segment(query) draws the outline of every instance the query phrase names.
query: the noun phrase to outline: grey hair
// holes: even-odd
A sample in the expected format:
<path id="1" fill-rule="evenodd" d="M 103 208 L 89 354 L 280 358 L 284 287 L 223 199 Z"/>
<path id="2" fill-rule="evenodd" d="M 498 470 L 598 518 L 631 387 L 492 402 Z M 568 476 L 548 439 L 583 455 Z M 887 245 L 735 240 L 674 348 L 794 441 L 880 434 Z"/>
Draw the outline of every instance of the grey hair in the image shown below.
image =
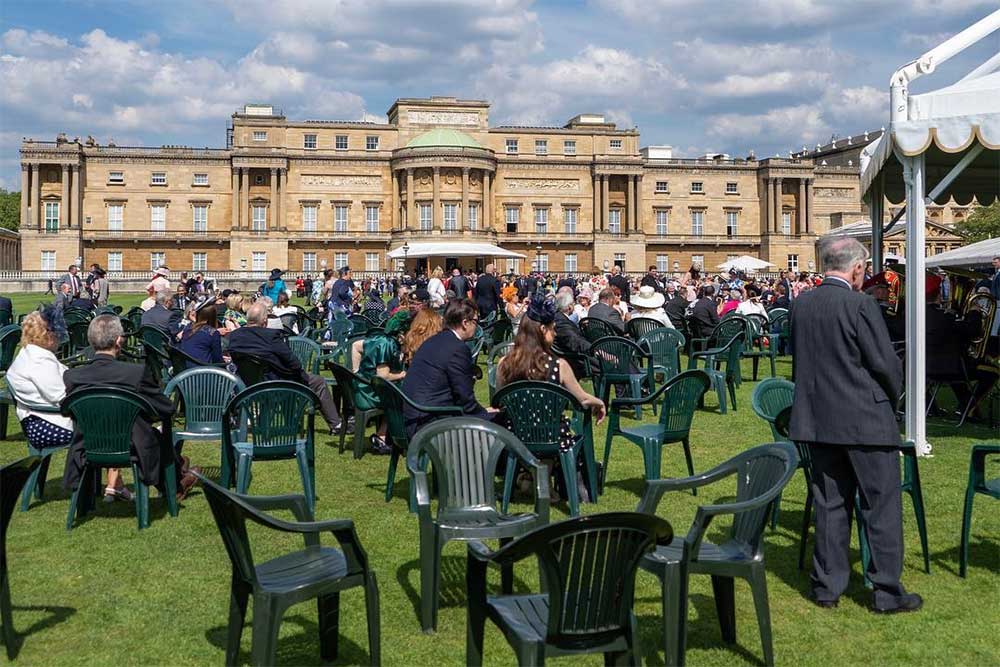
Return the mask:
<path id="1" fill-rule="evenodd" d="M 249 323 L 256 326 L 266 326 L 268 317 L 269 304 L 263 300 L 257 300 L 247 309 L 246 318 Z"/>
<path id="2" fill-rule="evenodd" d="M 559 290 L 555 297 L 555 303 L 556 307 L 559 312 L 564 312 L 572 308 L 575 304 L 575 299 L 572 290 L 566 291 Z"/>
<path id="3" fill-rule="evenodd" d="M 96 316 L 90 323 L 87 332 L 88 342 L 95 352 L 104 352 L 113 350 L 118 340 L 123 334 L 123 328 L 119 318 L 115 315 L 109 314 Z"/>
<path id="4" fill-rule="evenodd" d="M 173 294 L 168 290 L 162 290 L 156 292 L 155 296 L 155 300 L 156 304 L 164 306 L 173 298 Z"/>
<path id="5" fill-rule="evenodd" d="M 850 271 L 857 263 L 864 264 L 870 256 L 868 250 L 855 238 L 834 236 L 822 238 L 817 245 L 821 264 L 824 271 L 844 273 Z"/>

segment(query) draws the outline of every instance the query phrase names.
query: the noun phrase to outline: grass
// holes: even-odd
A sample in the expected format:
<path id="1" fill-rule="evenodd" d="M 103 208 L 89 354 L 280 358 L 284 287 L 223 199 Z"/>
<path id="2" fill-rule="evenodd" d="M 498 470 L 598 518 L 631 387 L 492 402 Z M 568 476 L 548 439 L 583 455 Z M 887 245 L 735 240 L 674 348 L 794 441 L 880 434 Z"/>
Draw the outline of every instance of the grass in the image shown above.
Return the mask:
<path id="1" fill-rule="evenodd" d="M 54 456 L 45 500 L 14 516 L 7 544 L 16 627 L 24 637 L 17 665 L 223 664 L 230 565 L 201 491 L 184 500 L 179 518 L 169 518 L 160 499 L 151 500 L 152 527 L 139 533 L 130 505 L 103 506 L 68 533 L 64 526 L 69 501 L 59 482 L 64 456 Z M 923 573 L 919 542 L 908 497 L 903 500 L 905 545 L 904 584 L 926 598 L 922 613 L 877 618 L 864 608 L 869 597 L 862 584 L 856 541 L 853 547 L 854 570 L 849 589 L 838 610 L 820 610 L 807 602 L 808 574 L 797 570 L 797 532 L 803 514 L 804 482 L 796 475 L 784 494 L 779 527 L 764 534 L 776 659 L 779 664 L 968 665 L 1000 664 L 995 622 L 1000 616 L 1000 515 L 987 497 L 976 498 L 968 579 L 957 577 L 958 542 L 971 442 L 998 436 L 991 428 L 930 423 L 935 457 L 921 460 L 933 574 Z M 383 501 L 387 458 L 338 455 L 333 438 L 318 434 L 317 463 L 318 519 L 352 517 L 380 580 L 383 660 L 387 665 L 462 665 L 465 654 L 464 546 L 452 542 L 445 551 L 439 628 L 434 636 L 421 634 L 417 613 L 419 582 L 418 525 L 406 508 L 409 481 L 401 472 L 391 504 Z M 760 664 L 761 647 L 748 586 L 737 583 L 737 645 L 721 642 L 708 577 L 692 578 L 687 657 L 690 665 Z M 738 391 L 738 411 L 720 416 L 713 397 L 695 418 L 692 445 L 696 470 L 705 470 L 749 446 L 771 440 L 769 429 L 750 409 L 751 381 Z M 639 449 L 617 440 L 613 449 L 606 492 L 597 505 L 583 505 L 584 513 L 634 509 L 643 484 Z M 281 633 L 277 663 L 301 665 L 319 663 L 315 606 L 311 603 L 289 609 Z M 660 594 L 652 576 L 639 574 L 636 601 L 645 663 L 663 664 Z M 339 665 L 368 662 L 363 597 L 357 590 L 343 594 Z M 667 495 L 659 509 L 679 533 L 685 533 L 697 505 L 733 495 L 734 486 L 722 484 L 698 495 Z M 301 492 L 294 461 L 257 464 L 251 492 L 257 494 Z M 291 537 L 250 529 L 258 562 L 301 544 Z M 485 653 L 488 664 L 512 664 L 515 657 L 496 628 L 488 625 Z M 218 471 L 218 446 L 193 442 L 183 451 L 212 475 Z M 23 436 L 11 410 L 10 439 L 0 447 L 0 463 L 24 456 Z M 664 456 L 664 476 L 686 474 L 680 446 L 670 446 Z M 535 575 L 528 566 L 515 572 L 518 588 L 537 585 Z M 35 307 L 41 296 L 15 295 L 17 313 Z M 249 661 L 250 630 L 244 631 L 242 661 Z M 118 296 L 114 302 L 132 306 L 142 295 Z M 567 517 L 566 504 L 553 507 L 553 521 Z M 606 430 L 601 423 L 595 433 L 601 455 Z M 708 537 L 718 539 L 725 524 L 711 526 Z M 573 664 L 601 664 L 597 656 L 574 660 Z M 790 375 L 790 361 L 779 361 L 778 374 Z M 485 404 L 486 383 L 478 382 L 477 393 Z"/>

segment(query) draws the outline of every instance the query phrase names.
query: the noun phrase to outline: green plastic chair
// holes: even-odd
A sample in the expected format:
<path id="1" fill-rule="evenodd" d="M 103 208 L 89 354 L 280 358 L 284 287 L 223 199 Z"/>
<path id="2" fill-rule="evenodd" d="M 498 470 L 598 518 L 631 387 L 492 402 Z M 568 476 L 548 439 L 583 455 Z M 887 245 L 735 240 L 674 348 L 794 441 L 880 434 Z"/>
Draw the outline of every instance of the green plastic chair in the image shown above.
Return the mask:
<path id="1" fill-rule="evenodd" d="M 762 536 L 772 504 L 795 472 L 798 460 L 794 447 L 788 443 L 772 443 L 751 448 L 707 472 L 689 478 L 649 481 L 638 511 L 654 514 L 665 492 L 697 488 L 731 476 L 736 476 L 736 497 L 734 502 L 699 506 L 687 535 L 661 547 L 643 558 L 640 567 L 658 577 L 662 585 L 665 658 L 666 665 L 683 665 L 685 661 L 689 576 L 693 574 L 710 574 L 723 639 L 732 644 L 736 639 L 734 577 L 747 579 L 751 588 L 762 642 L 765 665 L 772 666 L 774 661 L 770 614 L 766 583 Z M 717 516 L 733 514 L 733 523 L 724 542 L 714 544 L 704 539 L 709 525 Z"/>
<path id="2" fill-rule="evenodd" d="M 582 455 L 585 479 L 592 502 L 596 502 L 599 490 L 595 458 L 591 415 L 568 390 L 554 383 L 539 381 L 517 381 L 502 387 L 492 401 L 492 405 L 502 410 L 510 425 L 510 429 L 535 457 L 558 457 L 566 492 L 571 517 L 579 515 L 579 495 L 577 487 L 577 461 Z M 561 450 L 562 418 L 568 410 L 579 417 L 574 427 L 575 444 L 571 449 Z M 509 458 L 505 474 L 503 498 L 501 512 L 508 511 L 516 470 L 516 462 Z"/>
<path id="3" fill-rule="evenodd" d="M 414 402 L 405 395 L 397 385 L 376 376 L 371 382 L 385 414 L 388 440 L 392 448 L 389 464 L 385 495 L 385 501 L 389 502 L 392 498 L 397 467 L 400 456 L 405 459 L 409 446 L 409 437 L 404 418 L 404 410 L 407 406 L 422 413 L 442 417 L 459 417 L 463 415 L 463 409 L 459 406 L 423 406 Z M 416 504 L 414 488 L 411 484 L 410 491 L 410 512 L 416 512 Z"/>
<path id="4" fill-rule="evenodd" d="M 265 381 L 270 368 L 269 364 L 255 355 L 243 353 L 231 352 L 230 355 L 233 363 L 236 367 L 239 378 L 244 382 L 247 387 L 254 386 Z"/>
<path id="5" fill-rule="evenodd" d="M 613 437 L 617 435 L 638 446 L 642 451 L 646 480 L 660 480 L 662 465 L 662 450 L 665 445 L 678 442 L 682 443 L 689 475 L 695 475 L 690 447 L 690 431 L 695 411 L 704 394 L 710 386 L 710 380 L 705 372 L 697 369 L 679 374 L 669 380 L 654 393 L 646 397 L 635 399 L 631 398 L 615 399 L 610 409 L 604 456 L 604 478 L 608 476 L 609 459 Z M 662 403 L 658 423 L 622 427 L 620 421 L 620 410 L 636 405 Z"/>
<path id="6" fill-rule="evenodd" d="M 81 322 L 88 323 L 94 316 L 91 311 L 76 307 L 68 307 L 63 310 L 64 321 L 67 327 L 74 323 Z"/>
<path id="7" fill-rule="evenodd" d="M 83 321 L 77 321 L 67 326 L 69 339 L 68 343 L 69 347 L 68 354 L 74 354 L 85 348 L 89 345 L 87 334 L 89 326 L 89 322 Z"/>
<path id="8" fill-rule="evenodd" d="M 188 369 L 201 368 L 212 368 L 225 369 L 227 365 L 223 362 L 213 363 L 209 362 L 205 362 L 195 358 L 182 350 L 179 346 L 171 345 L 167 349 L 168 355 L 170 362 L 170 370 L 172 377 Z"/>
<path id="9" fill-rule="evenodd" d="M 1000 442 L 975 444 L 972 449 L 970 460 L 969 477 L 964 504 L 962 528 L 959 557 L 960 577 L 966 577 L 969 552 L 969 543 L 971 527 L 971 517 L 975 495 L 982 494 L 990 497 L 996 500 L 1000 500 L 1000 478 L 987 479 L 985 473 L 985 463 L 987 456 L 1000 455 Z"/>
<path id="10" fill-rule="evenodd" d="M 607 322 L 599 319 L 586 317 L 581 319 L 578 324 L 583 335 L 589 342 L 593 343 L 603 338 L 621 336 L 620 332 Z"/>
<path id="11" fill-rule="evenodd" d="M 144 349 L 143 363 L 149 368 L 152 375 L 162 388 L 170 376 L 170 371 L 172 363 L 169 353 L 159 348 L 153 344 L 143 342 L 143 351 Z M 71 360 L 66 360 L 67 366 Z"/>
<path id="12" fill-rule="evenodd" d="M 650 354 L 636 343 L 627 338 L 616 336 L 608 336 L 593 342 L 588 355 L 598 360 L 598 371 L 594 379 L 596 395 L 610 407 L 611 386 L 618 384 L 628 385 L 629 397 L 641 397 L 643 387 L 647 388 L 651 394 L 654 388 L 653 366 Z M 636 419 L 641 419 L 641 404 L 634 407 Z"/>
<path id="13" fill-rule="evenodd" d="M 320 371 L 320 366 L 323 356 L 322 346 L 314 341 L 301 336 L 290 336 L 287 341 L 288 346 L 299 361 L 302 366 L 307 372 L 318 375 Z"/>
<path id="14" fill-rule="evenodd" d="M 685 338 L 683 333 L 673 328 L 665 327 L 657 327 L 647 331 L 638 338 L 637 342 L 650 356 L 652 361 L 654 374 L 662 373 L 664 380 L 668 380 L 681 372 L 680 351 L 685 347 Z"/>
<path id="15" fill-rule="evenodd" d="M 727 345 L 737 334 L 745 334 L 747 326 L 746 320 L 741 316 L 731 312 L 729 317 L 721 321 L 716 326 L 707 338 L 691 338 L 691 344 L 692 348 L 689 357 L 688 368 L 692 369 L 698 366 L 699 361 L 703 361 L 706 368 L 714 365 L 716 357 L 723 355 Z"/>
<path id="16" fill-rule="evenodd" d="M 361 335 L 366 334 L 371 325 L 367 319 L 360 315 L 352 315 L 346 319 L 352 324 L 352 333 Z"/>
<path id="17" fill-rule="evenodd" d="M 315 507 L 315 463 L 314 430 L 315 415 L 319 406 L 317 397 L 309 388 L 293 381 L 277 380 L 258 383 L 243 390 L 231 398 L 223 414 L 222 424 L 238 424 L 235 432 L 227 428 L 222 429 L 223 449 L 231 450 L 236 461 L 236 492 L 246 494 L 252 478 L 252 463 L 258 461 L 296 459 L 307 502 L 311 512 Z"/>
<path id="18" fill-rule="evenodd" d="M 466 664 L 477 667 L 483 664 L 483 647 L 486 619 L 490 620 L 500 629 L 515 652 L 519 666 L 543 666 L 548 657 L 603 653 L 605 665 L 641 664 L 637 618 L 633 611 L 636 573 L 640 562 L 657 544 L 668 543 L 674 535 L 670 525 L 659 517 L 627 512 L 616 512 L 579 517 L 539 528 L 493 553 L 480 542 L 470 542 L 468 549 L 468 595 Z M 507 567 L 529 558 L 537 560 L 545 586 L 543 592 L 512 595 L 489 596 L 486 587 L 488 565 Z"/>
<path id="19" fill-rule="evenodd" d="M 758 378 L 759 363 L 761 358 L 769 358 L 772 378 L 776 376 L 776 347 L 768 331 L 769 321 L 763 315 L 752 313 L 744 316 L 746 326 L 744 343 L 740 358 L 748 358 L 752 360 L 752 380 L 756 382 Z M 768 346 L 764 345 L 764 338 L 768 338 Z"/>
<path id="20" fill-rule="evenodd" d="M 476 418 L 456 417 L 433 421 L 421 429 L 411 441 L 407 455 L 407 467 L 415 490 L 420 533 L 421 594 L 420 611 L 422 630 L 427 633 L 436 630 L 441 554 L 444 545 L 450 541 L 497 539 L 503 544 L 548 523 L 550 503 L 547 468 L 535 459 L 514 434 L 499 426 Z M 534 513 L 510 515 L 497 510 L 494 478 L 501 456 L 504 452 L 519 459 L 534 472 L 536 495 Z M 431 487 L 425 471 L 427 463 L 433 468 L 438 494 L 437 515 L 431 513 Z M 512 591 L 513 579 L 512 565 L 501 569 L 502 589 L 507 592 Z"/>
<path id="21" fill-rule="evenodd" d="M 712 348 L 712 356 L 705 356 L 705 365 L 704 370 L 710 378 L 718 400 L 720 414 L 726 414 L 727 410 L 726 393 L 727 387 L 733 411 L 737 410 L 736 395 L 736 387 L 741 384 L 740 367 L 740 360 L 744 337 L 744 332 L 739 332 L 731 338 L 720 348 Z M 716 367 L 721 366 L 725 368 Z"/>
<path id="22" fill-rule="evenodd" d="M 26 512 L 30 507 L 32 495 L 39 501 L 43 500 L 44 489 L 51 456 L 55 453 L 68 448 L 69 446 L 39 447 L 28 441 L 27 446 L 29 456 L 37 457 L 41 463 L 34 469 L 25 486 L 21 502 L 21 511 Z M 60 414 L 59 406 L 54 406 L 31 402 L 22 397 L 18 396 L 14 388 L 10 385 L 7 389 L 11 400 L 14 405 L 20 405 L 35 412 L 54 414 Z"/>
<path id="23" fill-rule="evenodd" d="M 13 323 L 14 319 L 14 313 L 12 310 L 4 309 L 0 309 L 0 327 L 7 326 Z"/>
<path id="24" fill-rule="evenodd" d="M 779 429 L 776 421 L 778 416 L 782 411 L 791 407 L 794 395 L 794 383 L 782 378 L 767 378 L 756 385 L 752 393 L 752 410 L 769 425 L 774 440 L 790 442 L 786 432 L 782 433 Z M 806 495 L 803 525 L 801 532 L 802 538 L 800 542 L 799 569 L 804 567 L 805 543 L 812 509 L 813 499 L 811 484 L 811 468 L 808 446 L 795 444 L 799 457 L 799 466 L 803 471 L 806 483 Z M 771 530 L 775 529 L 779 518 L 781 496 L 774 504 L 774 511 L 771 518 Z"/>
<path id="25" fill-rule="evenodd" d="M 127 311 L 125 317 L 131 321 L 135 331 L 137 331 L 141 328 L 142 324 L 141 325 L 142 316 L 144 312 L 141 307 L 135 306 Z"/>
<path id="26" fill-rule="evenodd" d="M 223 415 L 230 398 L 246 389 L 245 383 L 236 376 L 223 369 L 210 367 L 198 367 L 188 369 L 174 376 L 163 391 L 165 395 L 172 398 L 175 394 L 183 407 L 184 422 L 182 427 L 172 429 L 173 446 L 178 449 L 185 441 L 222 441 L 224 426 Z M 232 484 L 234 463 L 232 449 L 220 446 L 221 481 L 228 489 Z"/>
<path id="27" fill-rule="evenodd" d="M 0 379 L 4 379 L 7 371 L 13 362 L 21 337 L 21 329 L 19 325 L 11 324 L 0 328 Z M 5 440 L 7 436 L 9 412 L 9 407 L 13 402 L 9 394 L 5 391 L 0 391 L 0 440 Z"/>
<path id="28" fill-rule="evenodd" d="M 30 456 L 0 467 L 0 623 L 2 623 L 4 643 L 9 662 L 15 659 L 19 647 L 13 621 L 6 548 L 6 540 L 9 526 L 18 497 L 25 485 L 41 465 L 41 460 L 35 456 Z"/>
<path id="29" fill-rule="evenodd" d="M 355 459 L 361 459 L 365 453 L 365 431 L 369 422 L 383 414 L 383 408 L 375 408 L 364 410 L 357 407 L 356 395 L 358 386 L 369 383 L 345 367 L 330 360 L 326 360 L 326 367 L 333 373 L 341 400 L 341 423 L 339 449 L 339 453 L 343 453 L 345 446 L 348 418 L 352 413 L 355 421 L 354 434 L 353 455 Z"/>
<path id="30" fill-rule="evenodd" d="M 381 652 L 379 594 L 375 572 L 371 567 L 352 520 L 344 519 L 315 521 L 309 503 L 300 495 L 290 495 L 259 497 L 235 494 L 201 476 L 204 491 L 232 565 L 229 617 L 226 646 L 226 665 L 237 665 L 248 600 L 253 596 L 251 665 L 268 667 L 276 664 L 277 641 L 282 619 L 287 609 L 296 604 L 313 599 L 317 600 L 321 661 L 335 661 L 338 656 L 340 591 L 362 587 L 365 596 L 370 665 L 379 666 Z M 259 564 L 255 563 L 247 529 L 248 521 L 278 533 L 298 533 L 304 536 L 304 548 Z M 292 511 L 296 522 L 285 521 L 263 513 L 275 510 Z M 340 549 L 321 545 L 319 534 L 329 531 L 338 542 Z"/>
<path id="31" fill-rule="evenodd" d="M 656 329 L 663 328 L 663 325 L 658 321 L 648 317 L 637 316 L 629 319 L 626 325 L 626 335 L 633 340 L 637 342 L 647 333 Z"/>
<path id="32" fill-rule="evenodd" d="M 511 342 L 513 338 L 513 331 L 512 324 L 509 318 L 505 317 L 501 317 L 491 324 L 487 325 L 483 324 L 488 341 L 488 346 L 491 351 L 498 346 Z"/>
<path id="33" fill-rule="evenodd" d="M 72 417 L 76 430 L 82 434 L 86 462 L 79 485 L 72 495 L 66 522 L 67 531 L 73 528 L 74 518 L 81 519 L 95 507 L 95 497 L 98 491 L 101 468 L 131 468 L 136 491 L 135 502 L 139 530 L 149 526 L 149 488 L 141 479 L 138 464 L 131 461 L 132 425 L 139 417 L 151 424 L 161 419 L 145 397 L 129 390 L 109 387 L 82 389 L 74 392 L 64 398 L 60 407 L 61 412 Z M 174 460 L 168 444 L 164 443 L 161 463 L 166 489 L 166 503 L 171 516 L 176 517 L 178 513 L 177 482 Z"/>
<path id="34" fill-rule="evenodd" d="M 775 355 L 784 354 L 785 342 L 790 339 L 790 320 L 789 313 L 783 309 L 776 309 L 769 312 L 770 319 L 769 328 L 770 345 L 774 351 Z M 774 333 L 774 329 L 779 330 Z"/>

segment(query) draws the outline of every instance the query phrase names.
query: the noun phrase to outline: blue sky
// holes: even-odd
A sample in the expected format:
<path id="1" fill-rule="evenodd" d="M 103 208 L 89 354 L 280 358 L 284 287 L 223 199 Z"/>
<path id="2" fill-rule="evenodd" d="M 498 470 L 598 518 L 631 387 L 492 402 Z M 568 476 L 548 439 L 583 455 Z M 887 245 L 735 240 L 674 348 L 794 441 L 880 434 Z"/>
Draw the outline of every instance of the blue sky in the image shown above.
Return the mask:
<path id="1" fill-rule="evenodd" d="M 275 103 L 294 119 L 382 119 L 395 97 L 453 95 L 491 100 L 491 123 L 560 125 L 579 112 L 600 112 L 624 126 L 640 128 L 643 144 L 670 144 L 682 157 L 712 152 L 771 155 L 887 124 L 887 81 L 893 70 L 996 8 L 996 0 L 841 0 L 827 3 L 814 0 L 597 0 L 534 2 L 527 0 L 237 0 L 188 2 L 6 0 L 0 4 L 0 187 L 19 188 L 18 146 L 23 136 L 52 140 L 58 132 L 128 145 L 224 146 L 226 120 L 237 107 L 248 101 Z M 996 36 L 948 64 L 921 86 L 946 86 L 1000 47 L 1000 36 Z"/>

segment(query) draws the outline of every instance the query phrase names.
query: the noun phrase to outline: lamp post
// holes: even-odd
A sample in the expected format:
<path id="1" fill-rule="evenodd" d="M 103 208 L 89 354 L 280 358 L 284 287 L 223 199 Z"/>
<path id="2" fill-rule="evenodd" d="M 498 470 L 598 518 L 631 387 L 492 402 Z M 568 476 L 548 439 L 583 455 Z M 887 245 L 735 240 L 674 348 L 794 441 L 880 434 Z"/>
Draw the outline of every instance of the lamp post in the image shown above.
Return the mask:
<path id="1" fill-rule="evenodd" d="M 541 263 L 542 245 L 538 244 L 535 248 L 536 254 L 536 258 L 535 271 L 541 273 Z"/>
<path id="2" fill-rule="evenodd" d="M 406 265 L 409 248 L 408 242 L 405 239 L 404 242 L 401 249 L 402 249 L 404 256 L 403 274 L 406 275 Z"/>

